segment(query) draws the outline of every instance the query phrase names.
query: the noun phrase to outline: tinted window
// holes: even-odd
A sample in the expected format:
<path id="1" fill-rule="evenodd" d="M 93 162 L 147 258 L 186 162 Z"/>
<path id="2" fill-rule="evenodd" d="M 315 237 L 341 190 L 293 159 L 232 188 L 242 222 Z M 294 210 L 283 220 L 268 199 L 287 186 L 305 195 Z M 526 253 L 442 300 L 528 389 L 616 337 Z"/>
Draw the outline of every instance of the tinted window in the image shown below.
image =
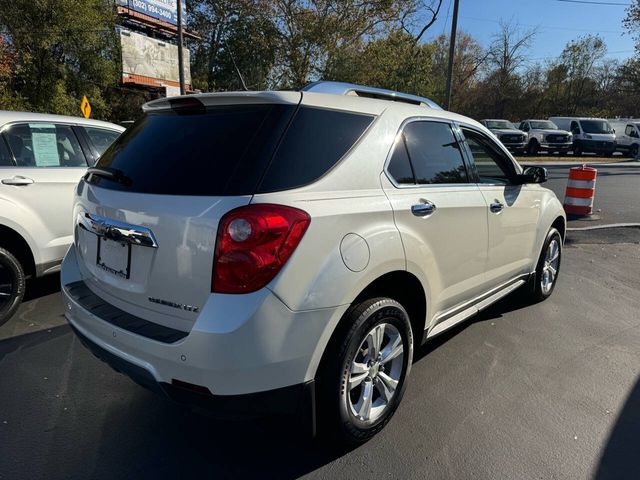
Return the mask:
<path id="1" fill-rule="evenodd" d="M 611 127 L 607 121 L 603 120 L 581 120 L 580 122 L 583 130 L 585 133 L 600 134 L 605 134 L 612 133 Z"/>
<path id="2" fill-rule="evenodd" d="M 70 126 L 47 123 L 30 123 L 28 124 L 19 124 L 11 126 L 4 134 L 11 151 L 18 167 L 86 167 L 87 163 L 75 134 Z"/>
<path id="3" fill-rule="evenodd" d="M 404 129 L 405 140 L 417 183 L 422 184 L 464 183 L 468 181 L 467 175 L 459 145 L 450 126 L 444 122 L 410 122 Z"/>
<path id="4" fill-rule="evenodd" d="M 271 163 L 259 188 L 259 192 L 266 192 L 290 189 L 308 184 L 316 180 L 332 168 L 356 142 L 373 120 L 373 116 L 317 108 L 301 107 L 296 114 Z"/>
<path id="5" fill-rule="evenodd" d="M 393 152 L 387 168 L 387 172 L 394 180 L 398 184 L 415 184 L 415 180 L 403 135 L 401 133 L 397 138 Z"/>
<path id="6" fill-rule="evenodd" d="M 11 156 L 11 155 L 7 147 L 3 138 L 0 138 L 0 167 L 5 166 L 14 166 Z"/>
<path id="7" fill-rule="evenodd" d="M 510 176 L 509 165 L 510 161 L 493 146 L 491 141 L 485 137 L 469 130 L 463 129 L 463 133 L 465 137 L 465 142 L 473 158 L 480 183 L 497 184 L 508 184 Z"/>
<path id="8" fill-rule="evenodd" d="M 84 126 L 82 127 L 87 134 L 91 141 L 99 156 L 101 156 L 106 150 L 116 139 L 121 133 L 113 130 L 111 130 L 93 127 L 88 127 Z"/>
<path id="9" fill-rule="evenodd" d="M 245 195 L 253 193 L 275 148 L 295 110 L 295 106 L 281 105 L 247 105 L 209 108 L 195 113 L 181 114 L 172 111 L 145 115 L 126 131 L 106 150 L 97 163 L 101 167 L 117 168 L 130 179 L 129 184 L 117 183 L 98 176 L 91 176 L 91 182 L 107 188 L 145 193 L 177 195 Z"/>

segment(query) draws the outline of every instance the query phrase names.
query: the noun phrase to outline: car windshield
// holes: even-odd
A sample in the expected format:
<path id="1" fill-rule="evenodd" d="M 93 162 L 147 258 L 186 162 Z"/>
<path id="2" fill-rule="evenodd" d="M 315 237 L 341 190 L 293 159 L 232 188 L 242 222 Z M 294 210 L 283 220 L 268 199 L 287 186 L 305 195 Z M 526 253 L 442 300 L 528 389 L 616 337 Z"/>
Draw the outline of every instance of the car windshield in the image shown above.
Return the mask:
<path id="1" fill-rule="evenodd" d="M 511 123 L 507 121 L 503 120 L 487 120 L 486 123 L 487 128 L 492 129 L 512 129 L 513 127 Z"/>
<path id="2" fill-rule="evenodd" d="M 532 121 L 530 122 L 532 129 L 542 129 L 557 130 L 558 128 L 553 122 L 549 121 Z"/>
<path id="3" fill-rule="evenodd" d="M 582 120 L 580 121 L 582 129 L 585 133 L 596 134 L 604 134 L 613 133 L 610 124 L 605 120 Z"/>

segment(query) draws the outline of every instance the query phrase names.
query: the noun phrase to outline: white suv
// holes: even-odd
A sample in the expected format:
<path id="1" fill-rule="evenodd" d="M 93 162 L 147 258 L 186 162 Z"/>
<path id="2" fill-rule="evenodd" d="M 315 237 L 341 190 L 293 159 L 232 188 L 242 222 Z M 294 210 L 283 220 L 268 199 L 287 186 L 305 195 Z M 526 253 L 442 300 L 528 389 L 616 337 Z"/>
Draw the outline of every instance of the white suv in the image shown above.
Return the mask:
<path id="1" fill-rule="evenodd" d="M 0 111 L 0 325 L 7 321 L 18 308 L 25 290 L 25 277 L 38 277 L 58 270 L 62 259 L 72 241 L 73 226 L 71 216 L 74 189 L 89 165 L 93 165 L 99 156 L 120 134 L 124 129 L 120 126 L 105 122 L 80 118 L 22 112 Z"/>
<path id="2" fill-rule="evenodd" d="M 100 357 L 141 384 L 177 400 L 209 408 L 220 414 L 309 413 L 320 429 L 335 431 L 348 442 L 365 441 L 385 426 L 401 400 L 415 349 L 423 342 L 471 316 L 526 283 L 532 299 L 548 298 L 556 283 L 566 223 L 562 207 L 552 192 L 540 186 L 547 172 L 536 166 L 523 171 L 493 135 L 476 121 L 442 110 L 427 99 L 352 85 L 319 82 L 300 92 L 254 92 L 205 94 L 152 101 L 144 106 L 145 116 L 127 131 L 87 174 L 78 187 L 74 210 L 75 242 L 64 260 L 61 276 L 68 320 L 84 344 Z"/>

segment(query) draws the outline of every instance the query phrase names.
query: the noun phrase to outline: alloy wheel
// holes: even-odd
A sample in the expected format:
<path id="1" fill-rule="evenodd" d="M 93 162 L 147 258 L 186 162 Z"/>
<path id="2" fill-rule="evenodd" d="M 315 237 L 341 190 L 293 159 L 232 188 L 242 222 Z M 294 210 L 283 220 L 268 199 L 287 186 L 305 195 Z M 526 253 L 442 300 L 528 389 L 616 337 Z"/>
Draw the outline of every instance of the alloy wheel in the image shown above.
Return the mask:
<path id="1" fill-rule="evenodd" d="M 399 331 L 393 324 L 383 323 L 375 326 L 365 337 L 358 349 L 350 367 L 350 372 L 348 380 L 348 403 L 352 414 L 360 421 L 369 424 L 375 422 L 385 412 L 396 393 L 402 372 L 404 355 L 403 339 Z"/>
<path id="2" fill-rule="evenodd" d="M 549 244 L 546 252 L 543 267 L 541 278 L 541 288 L 544 294 L 548 294 L 552 289 L 557 277 L 560 258 L 560 246 L 557 238 L 553 238 Z"/>

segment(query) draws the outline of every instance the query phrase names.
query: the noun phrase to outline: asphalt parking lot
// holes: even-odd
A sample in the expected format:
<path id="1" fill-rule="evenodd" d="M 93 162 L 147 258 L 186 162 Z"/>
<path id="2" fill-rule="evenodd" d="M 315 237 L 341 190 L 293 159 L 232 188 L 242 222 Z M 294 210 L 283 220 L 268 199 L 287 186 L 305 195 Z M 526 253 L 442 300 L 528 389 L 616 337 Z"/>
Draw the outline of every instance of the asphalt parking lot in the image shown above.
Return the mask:
<path id="1" fill-rule="evenodd" d="M 0 479 L 89 479 L 205 477 L 218 478 L 506 478 L 511 479 L 546 478 L 640 478 L 640 250 L 640 227 L 569 232 L 561 273 L 554 295 L 543 304 L 524 305 L 513 295 L 418 350 L 403 404 L 388 427 L 370 442 L 349 452 L 303 441 L 274 419 L 250 422 L 223 422 L 204 417 L 148 393 L 94 358 L 82 346 L 65 323 L 56 275 L 33 283 L 17 315 L 0 330 Z M 640 222 L 640 165 L 599 167 L 596 204 L 598 220 L 571 222 L 570 227 Z M 550 166 L 550 187 L 563 199 L 567 166 Z"/>

